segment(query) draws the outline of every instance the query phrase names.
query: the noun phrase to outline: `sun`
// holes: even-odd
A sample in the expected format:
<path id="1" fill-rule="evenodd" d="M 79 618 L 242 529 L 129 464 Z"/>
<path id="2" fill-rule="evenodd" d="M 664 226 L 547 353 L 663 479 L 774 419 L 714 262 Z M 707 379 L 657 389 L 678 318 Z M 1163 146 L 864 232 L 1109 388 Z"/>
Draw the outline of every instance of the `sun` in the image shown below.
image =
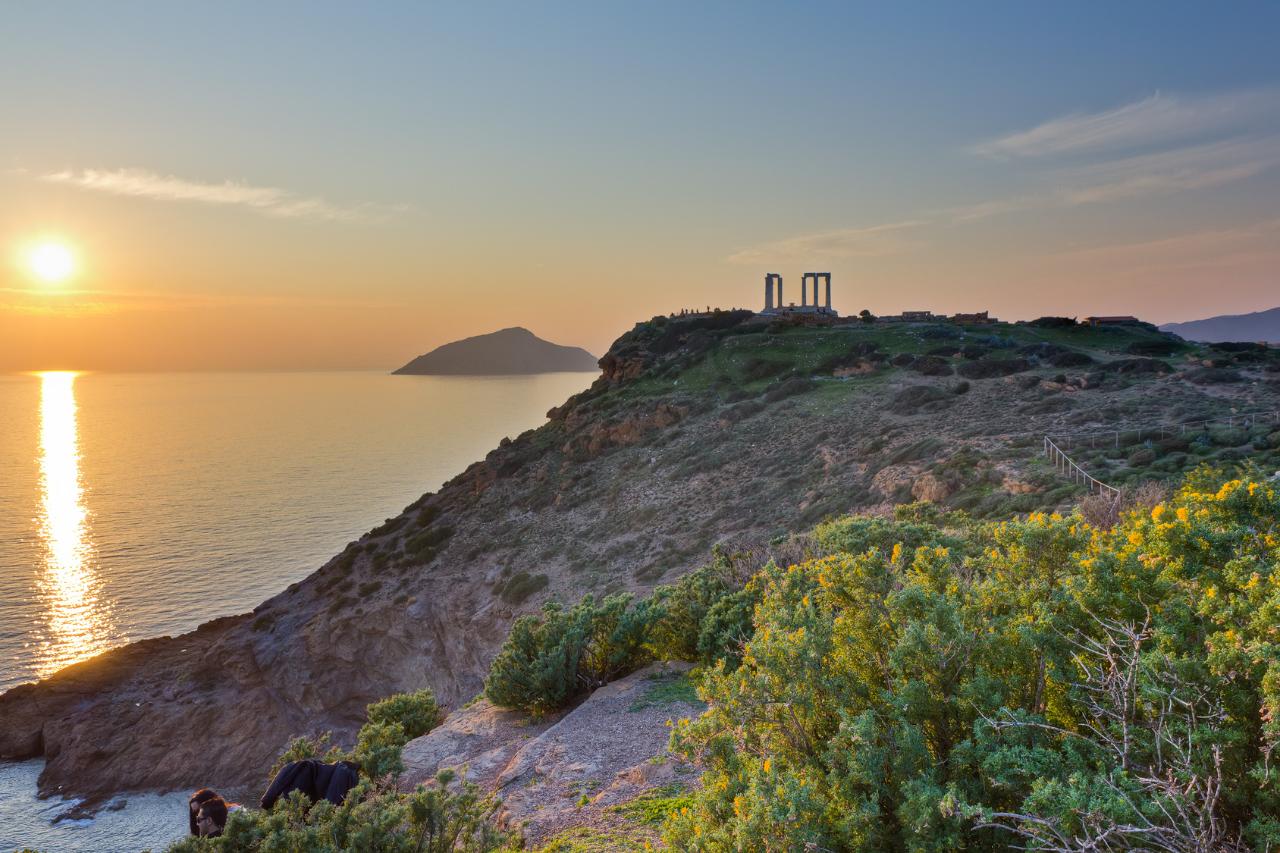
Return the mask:
<path id="1" fill-rule="evenodd" d="M 27 255 L 27 267 L 34 276 L 43 282 L 53 284 L 62 282 L 69 278 L 76 271 L 76 258 L 71 248 L 64 243 L 52 241 L 46 241 L 37 244 L 30 249 Z"/>

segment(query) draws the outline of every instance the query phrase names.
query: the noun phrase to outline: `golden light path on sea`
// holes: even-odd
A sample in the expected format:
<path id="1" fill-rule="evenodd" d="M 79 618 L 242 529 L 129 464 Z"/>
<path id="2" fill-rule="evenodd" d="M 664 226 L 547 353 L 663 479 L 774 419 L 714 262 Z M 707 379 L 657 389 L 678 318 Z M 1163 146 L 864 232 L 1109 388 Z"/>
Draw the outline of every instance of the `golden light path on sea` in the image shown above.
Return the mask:
<path id="1" fill-rule="evenodd" d="M 93 553 L 82 484 L 75 390 L 76 371 L 51 371 L 38 373 L 41 383 L 40 426 L 40 478 L 41 496 L 39 528 L 45 551 L 39 585 L 48 634 L 39 652 L 38 673 L 41 677 L 106 649 L 109 633 L 108 616 L 100 602 L 100 580 L 92 565 Z"/>

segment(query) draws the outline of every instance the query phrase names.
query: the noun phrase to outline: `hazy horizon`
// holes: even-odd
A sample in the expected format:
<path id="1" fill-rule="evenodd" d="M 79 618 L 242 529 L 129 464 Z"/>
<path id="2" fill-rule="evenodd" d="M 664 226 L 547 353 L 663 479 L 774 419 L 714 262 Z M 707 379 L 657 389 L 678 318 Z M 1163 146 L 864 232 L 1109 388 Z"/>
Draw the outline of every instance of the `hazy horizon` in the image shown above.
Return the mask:
<path id="1" fill-rule="evenodd" d="M 840 312 L 985 311 L 1012 321 L 1047 314 L 1133 314 L 1158 324 L 1275 308 L 1280 249 L 1280 64 L 1273 47 L 1280 6 L 1253 2 L 1213 8 L 1147 3 L 1036 8 L 1008 2 L 970 8 L 725 5 L 566 8 L 282 5 L 194 7 L 88 3 L 7 7 L 0 49 L 0 371 L 66 369 L 109 371 L 390 369 L 451 340 L 521 324 L 545 339 L 600 354 L 636 321 L 689 306 L 760 307 L 764 272 L 783 274 L 789 300 L 798 299 L 801 272 L 829 269 Z"/>

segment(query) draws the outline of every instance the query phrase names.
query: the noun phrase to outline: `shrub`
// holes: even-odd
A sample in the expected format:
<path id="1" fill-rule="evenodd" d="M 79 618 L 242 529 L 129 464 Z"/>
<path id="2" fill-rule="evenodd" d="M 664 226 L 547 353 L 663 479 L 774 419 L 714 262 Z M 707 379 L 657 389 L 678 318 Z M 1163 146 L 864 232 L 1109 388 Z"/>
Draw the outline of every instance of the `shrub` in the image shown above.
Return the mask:
<path id="1" fill-rule="evenodd" d="M 759 601 L 763 585 L 752 580 L 743 588 L 726 594 L 715 601 L 699 622 L 695 661 L 708 665 L 718 664 L 731 672 L 740 665 L 744 648 L 754 630 L 753 618 L 754 610 Z"/>
<path id="2" fill-rule="evenodd" d="M 645 643 L 658 610 L 648 600 L 633 606 L 629 595 L 617 594 L 597 602 L 590 594 L 568 611 L 555 602 L 547 602 L 540 614 L 518 618 L 491 666 L 485 682 L 485 695 L 495 704 L 542 716 L 566 706 L 582 695 L 638 668 L 650 659 Z"/>
<path id="3" fill-rule="evenodd" d="M 441 720 L 441 711 L 432 690 L 425 688 L 416 692 L 396 694 L 367 706 L 366 717 L 369 723 L 382 724 L 399 724 L 409 740 L 422 736 L 437 726 Z"/>
<path id="4" fill-rule="evenodd" d="M 791 377 L 778 382 L 768 388 L 764 395 L 764 400 L 768 403 L 773 403 L 800 394 L 805 393 L 817 387 L 817 383 L 806 377 Z"/>
<path id="5" fill-rule="evenodd" d="M 535 593 L 545 588 L 549 583 L 549 576 L 545 574 L 532 575 L 521 570 L 510 577 L 503 585 L 499 592 L 500 597 L 508 604 L 515 606 L 522 603 Z"/>
<path id="6" fill-rule="evenodd" d="M 496 828 L 492 819 L 501 802 L 485 795 L 474 783 L 457 781 L 452 771 L 442 771 L 430 785 L 419 785 L 414 792 L 405 794 L 364 781 L 351 790 L 340 807 L 323 800 L 313 805 L 299 793 L 282 800 L 269 813 L 249 808 L 231 812 L 224 834 L 218 838 L 186 838 L 168 847 L 169 853 L 200 853 L 217 850 L 226 853 L 334 853 L 338 851 L 381 851 L 385 853 L 484 853 L 508 848 L 516 839 Z"/>
<path id="7" fill-rule="evenodd" d="M 329 733 L 292 740 L 271 769 L 269 780 L 287 763 L 313 757 L 326 762 L 354 760 L 360 764 L 361 780 L 338 807 L 324 799 L 315 804 L 299 793 L 290 794 L 268 812 L 248 807 L 231 813 L 221 838 L 185 838 L 167 848 L 173 853 L 200 853 L 215 849 L 227 853 L 331 853 L 337 850 L 382 850 L 399 853 L 452 853 L 462 851 L 484 853 L 511 845 L 511 835 L 495 829 L 492 819 L 501 803 L 465 780 L 458 784 L 451 771 L 442 771 L 430 785 L 419 785 L 413 793 L 403 794 L 383 780 L 403 772 L 402 749 L 411 737 L 424 734 L 440 722 L 439 708 L 430 690 L 393 695 L 367 707 L 367 721 L 357 736 L 355 752 L 347 753 L 332 743 Z"/>
<path id="8" fill-rule="evenodd" d="M 1025 358 L 1010 358 L 1006 359 L 984 358 L 961 364 L 957 372 L 962 376 L 968 379 L 982 379 L 1007 376 L 1028 370 L 1032 366 Z"/>
<path id="9" fill-rule="evenodd" d="M 405 542 L 405 552 L 411 558 L 423 563 L 430 562 L 437 554 L 442 546 L 453 534 L 453 528 L 446 525 L 436 527 L 428 527 L 407 538 Z"/>
<path id="10" fill-rule="evenodd" d="M 948 376 L 953 374 L 954 370 L 945 358 L 934 355 L 925 355 L 916 359 L 909 367 L 914 371 L 929 376 Z"/>
<path id="11" fill-rule="evenodd" d="M 722 598 L 741 585 L 734 577 L 731 561 L 722 550 L 717 549 L 713 554 L 713 561 L 681 578 L 676 584 L 658 587 L 651 597 L 658 610 L 648 640 L 653 655 L 659 659 L 695 662 L 700 658 L 698 646 L 702 623 L 710 609 Z"/>
<path id="12" fill-rule="evenodd" d="M 407 519 L 404 515 L 392 518 L 388 518 L 381 524 L 370 531 L 368 535 L 374 538 L 381 537 L 397 531 L 404 525 Z"/>
<path id="13" fill-rule="evenodd" d="M 942 388 L 930 385 L 913 385 L 902 389 L 891 399 L 886 408 L 895 414 L 910 415 L 922 412 L 935 412 L 946 408 L 953 404 L 953 395 Z"/>
<path id="14" fill-rule="evenodd" d="M 1168 502 L 1146 493 L 1108 530 L 1096 529 L 1079 516 L 1033 514 L 1024 520 L 987 524 L 951 519 L 949 528 L 859 518 L 821 526 L 814 536 L 839 548 L 826 556 L 762 571 L 753 632 L 736 673 L 721 665 L 706 672 L 699 693 L 710 701 L 705 715 L 678 723 L 671 742 L 676 753 L 702 761 L 703 777 L 686 806 L 668 816 L 663 835 L 671 849 L 694 850 L 1266 850 L 1280 844 L 1280 808 L 1272 750 L 1280 738 L 1280 655 L 1272 640 L 1280 607 L 1280 490 L 1260 477 L 1226 480 L 1199 469 Z"/>

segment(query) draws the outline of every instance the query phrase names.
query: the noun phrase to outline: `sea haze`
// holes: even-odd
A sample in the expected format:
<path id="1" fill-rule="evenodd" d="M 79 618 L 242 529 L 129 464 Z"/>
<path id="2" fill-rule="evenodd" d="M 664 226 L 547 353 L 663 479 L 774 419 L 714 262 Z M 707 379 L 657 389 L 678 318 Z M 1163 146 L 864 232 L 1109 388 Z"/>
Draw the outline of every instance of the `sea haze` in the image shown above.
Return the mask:
<path id="1" fill-rule="evenodd" d="M 0 374 L 0 691 L 127 641 L 189 630 L 214 617 L 244 612 L 311 572 L 352 540 L 481 458 L 502 439 L 541 424 L 548 409 L 590 384 L 591 374 L 563 373 L 513 377 L 436 377 L 349 372 L 273 374 Z"/>

